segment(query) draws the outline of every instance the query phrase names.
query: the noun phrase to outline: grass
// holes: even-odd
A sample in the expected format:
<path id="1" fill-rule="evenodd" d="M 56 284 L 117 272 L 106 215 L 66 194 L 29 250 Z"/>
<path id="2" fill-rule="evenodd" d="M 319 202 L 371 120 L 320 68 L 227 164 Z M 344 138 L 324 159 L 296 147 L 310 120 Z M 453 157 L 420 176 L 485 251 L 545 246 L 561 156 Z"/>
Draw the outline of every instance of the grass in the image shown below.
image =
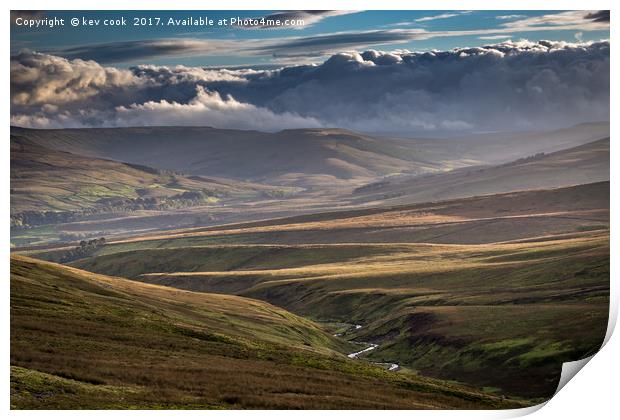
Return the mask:
<path id="1" fill-rule="evenodd" d="M 460 385 L 413 375 L 392 373 L 380 367 L 348 359 L 343 355 L 352 345 L 324 331 L 315 323 L 266 303 L 241 297 L 188 292 L 95 274 L 15 255 L 11 261 L 11 405 L 15 409 L 118 408 L 476 408 L 502 408 L 524 406 L 532 402 L 506 399 Z"/>
<path id="2" fill-rule="evenodd" d="M 397 362 L 403 370 L 491 389 L 500 389 L 502 394 L 540 401 L 550 397 L 556 389 L 562 363 L 594 354 L 602 342 L 607 324 L 609 297 L 609 277 L 608 182 L 544 191 L 531 191 L 380 209 L 350 210 L 220 226 L 180 230 L 110 242 L 92 257 L 70 263 L 74 266 L 99 273 L 124 276 L 144 282 L 202 292 L 234 294 L 265 301 L 325 325 L 333 333 L 342 333 L 344 325 L 361 324 L 363 328 L 345 333 L 345 339 L 381 344 L 378 349 L 362 357 L 375 362 Z M 59 251 L 47 250 L 36 255 L 50 259 Z"/>
<path id="3" fill-rule="evenodd" d="M 365 357 L 378 362 L 397 361 L 403 366 L 425 374 L 500 389 L 505 393 L 532 398 L 547 398 L 555 390 L 562 362 L 585 357 L 597 349 L 603 339 L 607 323 L 609 284 L 609 238 L 607 232 L 585 231 L 571 237 L 524 242 L 471 245 L 391 244 L 299 245 L 277 246 L 228 245 L 127 251 L 84 259 L 73 263 L 78 267 L 109 274 L 128 276 L 142 281 L 194 290 L 237 294 L 264 300 L 319 321 L 363 324 L 364 328 L 350 337 L 359 341 L 380 342 L 381 347 Z"/>

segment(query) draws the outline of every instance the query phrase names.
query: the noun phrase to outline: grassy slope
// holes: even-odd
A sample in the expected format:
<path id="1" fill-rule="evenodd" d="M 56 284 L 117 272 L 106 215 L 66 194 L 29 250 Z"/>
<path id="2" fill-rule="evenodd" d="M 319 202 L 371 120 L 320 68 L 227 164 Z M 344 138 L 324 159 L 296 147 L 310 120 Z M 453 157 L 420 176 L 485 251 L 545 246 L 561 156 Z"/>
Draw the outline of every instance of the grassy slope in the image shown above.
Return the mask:
<path id="1" fill-rule="evenodd" d="M 394 374 L 381 368 L 348 359 L 337 352 L 345 350 L 351 345 L 328 335 L 311 322 L 265 303 L 239 297 L 188 292 L 103 276 L 15 255 L 11 261 L 11 407 L 16 408 L 441 408 L 474 408 L 518 406 L 522 404 L 442 382 L 411 375 Z"/>
<path id="2" fill-rule="evenodd" d="M 99 255 L 73 263 L 93 271 L 128 276 L 144 281 L 194 290 L 236 293 L 259 298 L 319 320 L 358 323 L 367 326 L 352 338 L 382 342 L 381 348 L 367 356 L 380 360 L 397 362 L 432 375 L 456 378 L 518 394 L 532 396 L 549 395 L 555 388 L 561 361 L 585 356 L 598 347 L 605 333 L 609 289 L 608 182 L 554 190 L 524 192 L 389 209 L 325 214 L 193 231 L 151 241 L 126 242 L 104 246 Z M 287 233 L 298 241 L 309 229 L 326 242 L 333 242 L 334 235 L 351 238 L 353 229 L 365 230 L 371 239 L 383 231 L 387 239 L 407 235 L 412 243 L 426 229 L 435 232 L 427 237 L 454 239 L 474 245 L 406 244 L 302 244 L 250 246 L 236 244 L 241 235 L 269 235 L 262 238 L 283 238 Z M 492 238 L 514 239 L 503 243 L 491 242 Z M 511 222 L 496 222 L 493 216 L 505 218 Z M 491 219 L 471 224 L 468 219 Z M 208 239 L 221 245 L 202 245 Z"/>
<path id="3" fill-rule="evenodd" d="M 359 178 L 368 180 L 377 175 L 403 171 L 413 166 L 425 170 L 435 170 L 443 167 L 439 163 L 417 162 L 405 143 L 379 140 L 368 136 L 338 129 L 314 130 L 287 130 L 277 133 L 217 129 L 206 127 L 146 127 L 136 128 L 73 130 L 35 130 L 12 128 L 13 133 L 25 137 L 38 144 L 44 144 L 52 148 L 90 156 L 127 161 L 160 168 L 172 169 L 198 175 L 216 176 L 281 184 L 327 186 L 331 183 Z"/>
<path id="4" fill-rule="evenodd" d="M 535 236 L 554 235 L 586 229 L 607 229 L 609 224 L 609 181 L 591 184 L 550 190 L 527 191 L 451 200 L 439 203 L 428 203 L 390 207 L 322 213 L 255 222 L 234 224 L 211 227 L 176 230 L 111 242 L 97 254 L 105 254 L 142 249 L 196 246 L 220 244 L 327 244 L 350 243 L 488 243 L 522 239 Z M 47 250 L 38 253 L 41 258 L 54 260 L 57 251 Z"/>
<path id="5" fill-rule="evenodd" d="M 609 136 L 609 122 L 578 125 L 555 132 L 533 133 L 501 133 L 462 139 L 405 139 L 379 138 L 339 129 L 312 129 L 286 130 L 276 133 L 265 133 L 253 131 L 215 129 L 207 127 L 151 127 L 94 129 L 32 130 L 13 127 L 12 134 L 23 136 L 52 148 L 89 156 L 126 161 L 161 168 L 172 169 L 194 174 L 264 181 L 277 184 L 330 187 L 340 182 L 408 171 L 416 173 L 457 168 L 474 164 L 504 162 L 535 153 L 555 151 Z"/>
<path id="6" fill-rule="evenodd" d="M 98 200 L 111 198 L 168 197 L 191 191 L 207 191 L 214 196 L 226 196 L 247 197 L 256 196 L 262 192 L 268 193 L 276 188 L 246 183 L 184 176 L 161 172 L 154 169 L 102 159 L 97 159 L 49 149 L 21 137 L 11 136 L 11 213 L 18 213 L 24 211 L 66 211 L 102 208 Z"/>
<path id="7" fill-rule="evenodd" d="M 608 232 L 595 231 L 537 241 L 482 245 L 405 245 L 366 246 L 352 245 L 269 247 L 216 247 L 152 250 L 120 253 L 78 261 L 76 265 L 97 271 L 130 275 L 142 281 L 195 290 L 240 294 L 264 300 L 319 320 L 363 324 L 364 328 L 349 338 L 382 343 L 381 348 L 368 356 L 376 361 L 395 361 L 426 374 L 499 388 L 509 393 L 530 396 L 549 395 L 555 389 L 562 362 L 584 357 L 597 349 L 605 335 L 609 289 L 609 263 Z"/>
<path id="8" fill-rule="evenodd" d="M 355 196 L 357 202 L 406 203 L 455 198 L 522 190 L 561 187 L 609 180 L 610 163 L 609 158 L 610 142 L 608 138 L 553 153 L 520 160 L 497 166 L 459 169 L 445 173 L 433 174 L 415 178 L 407 177 L 386 180 L 359 188 Z"/>

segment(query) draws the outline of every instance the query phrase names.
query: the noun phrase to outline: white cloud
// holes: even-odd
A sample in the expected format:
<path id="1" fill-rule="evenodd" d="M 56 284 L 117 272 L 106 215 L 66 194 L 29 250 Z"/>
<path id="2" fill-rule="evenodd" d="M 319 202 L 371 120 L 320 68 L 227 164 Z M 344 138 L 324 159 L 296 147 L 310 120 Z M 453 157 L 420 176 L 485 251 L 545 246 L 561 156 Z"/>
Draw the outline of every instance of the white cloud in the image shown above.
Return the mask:
<path id="1" fill-rule="evenodd" d="M 527 17 L 525 15 L 513 14 L 509 15 L 500 15 L 495 17 L 496 19 L 501 20 L 510 20 L 523 18 Z"/>
<path id="2" fill-rule="evenodd" d="M 274 131 L 288 128 L 305 127 L 321 127 L 320 123 L 315 118 L 304 118 L 292 113 L 287 112 L 276 114 L 268 109 L 237 101 L 230 95 L 224 98 L 217 92 L 210 92 L 199 85 L 196 89 L 196 96 L 186 103 L 170 102 L 166 100 L 150 101 L 140 104 L 132 104 L 128 106 L 120 106 L 115 109 L 116 115 L 112 125 L 123 126 L 168 125 L 212 126 L 220 128 L 251 129 L 266 131 Z"/>
<path id="3" fill-rule="evenodd" d="M 534 16 L 503 23 L 502 27 L 520 30 L 524 28 L 553 27 L 570 28 L 588 30 L 603 29 L 609 27 L 609 21 L 599 21 L 590 17 L 597 12 L 583 11 L 570 11 L 544 15 L 540 16 Z"/>
<path id="4" fill-rule="evenodd" d="M 570 125 L 583 121 L 609 120 L 609 42 L 587 43 L 508 41 L 482 47 L 428 52 L 386 52 L 376 51 L 336 53 L 320 65 L 293 65 L 274 70 L 213 70 L 191 67 L 140 66 L 124 69 L 103 66 L 93 61 L 69 60 L 44 54 L 24 52 L 11 59 L 11 120 L 13 124 L 38 127 L 152 125 L 209 125 L 219 127 L 270 130 L 298 127 L 334 126 L 364 131 L 381 131 L 464 130 L 487 131 L 546 128 Z"/>
<path id="5" fill-rule="evenodd" d="M 446 19 L 463 15 L 473 13 L 470 11 L 461 11 L 457 12 L 453 12 L 443 13 L 438 15 L 430 16 L 420 18 L 413 20 L 416 22 L 424 22 L 436 20 Z"/>
<path id="6" fill-rule="evenodd" d="M 478 39 L 485 40 L 492 40 L 507 39 L 513 37 L 510 35 L 490 35 L 488 36 L 482 36 L 478 37 Z"/>

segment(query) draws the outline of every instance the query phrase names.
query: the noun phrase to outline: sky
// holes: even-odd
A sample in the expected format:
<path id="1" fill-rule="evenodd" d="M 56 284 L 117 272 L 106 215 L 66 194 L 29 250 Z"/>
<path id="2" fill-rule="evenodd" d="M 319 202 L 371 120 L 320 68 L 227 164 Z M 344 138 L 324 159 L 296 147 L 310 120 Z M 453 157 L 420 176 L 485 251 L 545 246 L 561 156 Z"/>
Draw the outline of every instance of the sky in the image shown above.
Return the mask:
<path id="1" fill-rule="evenodd" d="M 169 124 L 202 125 L 275 131 L 282 128 L 339 126 L 361 131 L 399 132 L 492 131 L 502 129 L 534 129 L 560 126 L 576 120 L 609 119 L 609 11 L 448 11 L 75 11 L 13 12 L 11 18 L 11 80 L 12 124 L 36 127 L 76 127 Z M 304 24 L 270 27 L 263 24 L 260 18 L 302 20 Z M 230 24 L 231 19 L 256 18 L 255 24 Z M 183 25 L 188 19 L 212 20 L 211 24 Z M 105 22 L 125 19 L 125 26 L 105 26 Z M 77 27 L 70 25 L 71 19 L 78 19 Z M 147 25 L 133 25 L 136 18 Z M 39 26 L 25 26 L 25 21 Z"/>
<path id="2" fill-rule="evenodd" d="M 289 13 L 292 17 L 303 20 L 305 24 L 277 28 L 246 28 L 236 25 L 217 26 L 220 19 L 276 17 L 284 12 L 238 11 L 48 11 L 34 17 L 65 19 L 65 25 L 52 28 L 30 28 L 13 24 L 11 28 L 11 47 L 13 54 L 24 48 L 71 58 L 94 59 L 101 63 L 125 66 L 140 64 L 204 66 L 268 65 L 293 62 L 297 63 L 319 61 L 334 52 L 363 49 L 424 51 L 479 46 L 508 39 L 589 41 L 609 38 L 609 17 L 584 19 L 582 13 L 550 11 L 338 11 L 327 11 L 321 14 Z M 70 26 L 69 21 L 74 17 L 98 20 L 126 18 L 126 26 Z M 190 17 L 214 20 L 214 26 L 200 25 L 192 26 L 168 25 L 169 19 L 182 20 Z M 171 40 L 187 42 L 186 48 L 170 49 L 149 48 L 157 43 Z M 134 26 L 134 18 L 144 18 L 153 25 Z M 155 26 L 155 18 L 160 18 L 159 25 Z"/>

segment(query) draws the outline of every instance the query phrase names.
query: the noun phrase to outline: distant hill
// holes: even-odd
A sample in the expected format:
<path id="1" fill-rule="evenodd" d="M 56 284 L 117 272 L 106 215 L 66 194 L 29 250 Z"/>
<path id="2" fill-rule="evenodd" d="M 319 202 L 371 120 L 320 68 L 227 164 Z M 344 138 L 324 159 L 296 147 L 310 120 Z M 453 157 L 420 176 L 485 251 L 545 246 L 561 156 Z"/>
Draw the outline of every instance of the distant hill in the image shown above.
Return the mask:
<path id="1" fill-rule="evenodd" d="M 609 122 L 593 122 L 579 124 L 573 126 L 550 131 L 536 131 L 484 133 L 465 137 L 440 140 L 454 145 L 451 151 L 463 157 L 477 160 L 481 163 L 490 164 L 504 163 L 540 153 L 550 153 L 574 147 L 611 136 Z"/>
<path id="2" fill-rule="evenodd" d="M 149 127 L 141 128 L 88 129 L 64 130 L 29 130 L 13 128 L 14 132 L 46 147 L 85 155 L 142 164 L 154 167 L 181 171 L 192 174 L 232 178 L 290 185 L 315 186 L 319 185 L 328 186 L 338 181 L 355 179 L 368 180 L 380 175 L 401 172 L 412 168 L 414 157 L 405 146 L 396 141 L 385 141 L 343 130 L 286 130 L 275 134 L 252 131 L 226 130 L 203 127 Z M 439 169 L 441 165 L 431 163 L 419 164 L 429 170 Z"/>
<path id="3" fill-rule="evenodd" d="M 355 202 L 364 203 L 375 202 L 397 204 L 441 200 L 532 189 L 563 187 L 610 180 L 610 139 L 606 138 L 572 148 L 547 154 L 541 153 L 496 166 L 483 166 L 463 168 L 443 173 L 418 176 L 405 176 L 389 178 L 357 188 L 354 192 Z"/>
<path id="4" fill-rule="evenodd" d="M 345 184 L 370 182 L 380 176 L 403 173 L 421 174 L 479 164 L 491 164 L 504 162 L 541 152 L 550 152 L 578 145 L 609 136 L 609 122 L 585 124 L 552 132 L 496 133 L 458 139 L 408 139 L 375 137 L 340 129 L 300 129 L 269 133 L 253 131 L 219 129 L 207 127 L 157 127 L 36 130 L 13 127 L 11 132 L 47 148 L 75 153 L 81 155 L 134 163 L 198 175 L 222 177 L 281 185 L 291 185 L 323 189 Z"/>
<path id="5" fill-rule="evenodd" d="M 21 136 L 11 136 L 11 214 L 18 225 L 20 217 L 25 224 L 36 223 L 37 214 L 52 212 L 57 214 L 48 217 L 62 217 L 75 212 L 93 213 L 126 210 L 173 208 L 207 203 L 229 198 L 276 194 L 287 191 L 281 187 L 276 188 L 234 181 L 193 176 L 185 176 L 181 174 L 140 165 L 123 163 L 110 160 L 82 156 L 72 153 L 49 149 Z"/>

